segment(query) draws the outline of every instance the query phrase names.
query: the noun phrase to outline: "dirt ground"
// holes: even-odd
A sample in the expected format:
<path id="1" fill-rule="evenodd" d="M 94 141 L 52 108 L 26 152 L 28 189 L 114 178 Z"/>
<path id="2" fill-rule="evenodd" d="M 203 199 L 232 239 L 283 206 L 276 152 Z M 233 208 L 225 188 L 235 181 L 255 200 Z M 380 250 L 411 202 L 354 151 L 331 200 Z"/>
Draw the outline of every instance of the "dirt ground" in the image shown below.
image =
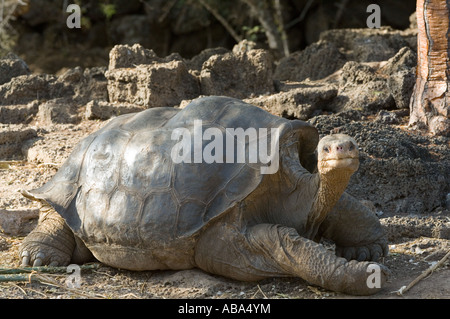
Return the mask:
<path id="1" fill-rule="evenodd" d="M 275 278 L 253 283 L 240 282 L 208 274 L 196 269 L 181 271 L 155 271 L 135 272 L 120 270 L 97 264 L 95 269 L 81 270 L 81 288 L 69 288 L 66 282 L 70 274 L 50 274 L 44 273 L 39 277 L 31 276 L 41 281 L 0 282 L 0 297 L 24 299 L 32 298 L 55 299 L 89 298 L 114 299 L 166 298 L 261 299 L 358 299 L 362 298 L 379 299 L 423 299 L 450 298 L 450 268 L 448 262 L 420 281 L 402 296 L 397 292 L 401 287 L 406 286 L 443 256 L 449 248 L 449 241 L 426 238 L 419 238 L 391 246 L 390 255 L 384 259 L 384 263 L 392 272 L 390 280 L 382 291 L 374 296 L 358 297 L 336 293 L 311 285 L 299 278 Z M 23 238 L 1 237 L 1 246 L 0 258 L 2 267 L 14 268 L 18 266 L 18 248 Z"/>
<path id="2" fill-rule="evenodd" d="M 32 275 L 31 278 L 40 280 L 5 281 L 0 278 L 0 298 L 57 298 L 210 298 L 265 299 L 263 298 L 290 299 L 302 298 L 311 299 L 361 298 L 336 293 L 311 285 L 299 278 L 275 278 L 252 283 L 240 282 L 208 274 L 196 269 L 181 271 L 156 271 L 132 272 L 113 268 L 99 264 L 93 269 L 82 269 L 80 288 L 69 288 L 66 281 L 70 275 L 65 273 Z M 98 121 L 84 121 L 77 125 L 58 125 L 38 130 L 39 139 L 28 151 L 28 161 L 18 161 L 2 162 L 0 168 L 0 207 L 7 207 L 3 214 L 12 213 L 16 210 L 35 212 L 37 205 L 24 198 L 16 191 L 22 188 L 31 189 L 41 185 L 50 179 L 78 141 L 85 136 L 101 127 L 105 123 Z M 427 237 L 401 238 L 390 244 L 390 254 L 382 261 L 392 272 L 386 287 L 378 294 L 366 298 L 406 299 L 411 298 L 450 298 L 450 260 L 446 261 L 427 277 L 421 280 L 403 295 L 397 294 L 400 288 L 409 284 L 418 276 L 441 260 L 450 249 L 450 240 Z M 0 268 L 15 268 L 19 265 L 18 250 L 23 238 L 0 233 Z M 22 221 L 24 230 L 32 220 Z M 439 217 L 450 220 L 448 216 Z"/>

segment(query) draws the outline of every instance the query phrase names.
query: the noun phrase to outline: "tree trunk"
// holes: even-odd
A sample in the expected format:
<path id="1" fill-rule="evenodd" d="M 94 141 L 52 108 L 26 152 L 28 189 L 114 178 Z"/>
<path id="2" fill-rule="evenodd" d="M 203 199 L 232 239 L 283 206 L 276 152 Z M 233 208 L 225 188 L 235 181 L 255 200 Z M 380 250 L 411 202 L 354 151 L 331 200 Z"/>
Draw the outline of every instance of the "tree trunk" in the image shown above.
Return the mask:
<path id="1" fill-rule="evenodd" d="M 418 31 L 418 58 L 416 76 L 416 82 L 411 99 L 410 108 L 410 125 L 420 128 L 427 128 L 433 135 L 439 135 L 450 136 L 450 92 L 449 87 L 450 65 L 450 44 L 449 40 L 450 32 L 450 1 L 442 0 L 417 0 L 416 11 Z"/>

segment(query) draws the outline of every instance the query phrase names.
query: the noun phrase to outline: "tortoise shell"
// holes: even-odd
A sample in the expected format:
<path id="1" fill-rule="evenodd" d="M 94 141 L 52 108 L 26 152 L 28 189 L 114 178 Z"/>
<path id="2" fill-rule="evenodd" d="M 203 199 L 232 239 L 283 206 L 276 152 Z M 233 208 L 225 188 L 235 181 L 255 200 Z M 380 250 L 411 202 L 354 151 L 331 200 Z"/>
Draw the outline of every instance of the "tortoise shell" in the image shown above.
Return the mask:
<path id="1" fill-rule="evenodd" d="M 226 141 L 229 136 L 227 128 L 257 129 L 267 128 L 270 143 L 271 128 L 279 128 L 279 146 L 293 138 L 299 143 L 298 162 L 309 163 L 318 142 L 318 135 L 315 128 L 304 122 L 296 120 L 289 120 L 272 115 L 262 109 L 232 98 L 222 97 L 203 97 L 193 101 L 183 109 L 169 108 L 153 108 L 138 113 L 122 115 L 112 120 L 101 129 L 82 140 L 51 180 L 42 187 L 30 192 L 37 198 L 47 201 L 63 216 L 70 227 L 87 245 L 112 244 L 124 247 L 164 246 L 175 240 L 191 238 L 204 227 L 239 203 L 262 183 L 265 175 L 261 173 L 261 167 L 267 165 L 259 161 L 255 163 L 237 161 L 237 151 L 232 161 L 207 163 L 203 160 L 197 163 L 193 160 L 175 163 L 172 156 L 173 148 L 180 141 L 173 138 L 173 131 L 180 128 L 194 134 L 196 121 L 202 120 L 202 134 L 209 128 L 219 129 L 223 134 L 223 158 L 227 156 Z M 202 150 L 212 141 L 201 139 Z M 248 157 L 250 139 L 246 139 L 246 156 Z M 192 143 L 191 150 L 193 155 L 198 144 Z M 314 164 L 310 164 L 309 170 L 313 169 Z"/>

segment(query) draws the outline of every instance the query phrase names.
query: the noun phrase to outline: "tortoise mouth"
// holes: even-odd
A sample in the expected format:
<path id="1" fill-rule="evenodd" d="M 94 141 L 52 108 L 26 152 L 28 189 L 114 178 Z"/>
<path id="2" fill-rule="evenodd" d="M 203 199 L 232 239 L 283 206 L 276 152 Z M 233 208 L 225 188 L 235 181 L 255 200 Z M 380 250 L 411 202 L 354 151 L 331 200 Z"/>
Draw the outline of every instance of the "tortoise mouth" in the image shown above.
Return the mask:
<path id="1" fill-rule="evenodd" d="M 358 157 L 347 156 L 349 157 L 323 159 L 321 162 L 319 171 L 323 173 L 325 173 L 332 170 L 341 169 L 345 169 L 353 171 L 357 170 L 359 166 L 359 161 Z"/>
<path id="2" fill-rule="evenodd" d="M 349 161 L 358 161 L 358 157 L 350 156 L 346 156 L 348 157 L 344 157 L 328 158 L 322 159 L 322 162 L 327 162 L 332 163 L 332 162 Z"/>

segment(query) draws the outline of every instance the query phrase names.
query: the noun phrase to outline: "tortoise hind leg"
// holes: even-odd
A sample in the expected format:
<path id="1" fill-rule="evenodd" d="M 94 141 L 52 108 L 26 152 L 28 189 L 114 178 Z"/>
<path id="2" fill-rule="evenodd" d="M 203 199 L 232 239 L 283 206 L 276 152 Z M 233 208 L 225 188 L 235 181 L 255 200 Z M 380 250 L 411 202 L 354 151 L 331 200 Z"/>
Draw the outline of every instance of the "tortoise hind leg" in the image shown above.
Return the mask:
<path id="1" fill-rule="evenodd" d="M 198 267 L 206 271 L 239 280 L 250 281 L 271 277 L 282 276 L 300 277 L 308 282 L 330 290 L 358 295 L 369 295 L 380 291 L 379 287 L 367 283 L 372 269 L 369 265 L 375 263 L 353 261 L 349 262 L 343 258 L 338 257 L 332 252 L 316 242 L 299 236 L 295 229 L 278 225 L 268 224 L 260 224 L 249 228 L 244 232 L 240 232 L 239 229 L 230 227 L 230 225 L 223 224 L 211 227 L 203 234 L 196 247 L 195 260 Z M 377 265 L 381 271 L 379 281 L 382 285 L 386 280 L 386 274 L 383 266 Z M 217 237 L 218 232 L 223 235 Z"/>
<path id="2" fill-rule="evenodd" d="M 65 266 L 71 263 L 82 263 L 93 259 L 92 255 L 83 244 L 82 241 L 75 237 L 72 231 L 65 222 L 63 218 L 48 204 L 43 202 L 40 211 L 40 215 L 37 227 L 25 238 L 20 248 L 19 253 L 21 260 L 21 266 L 40 266 L 44 265 L 59 266 Z"/>

